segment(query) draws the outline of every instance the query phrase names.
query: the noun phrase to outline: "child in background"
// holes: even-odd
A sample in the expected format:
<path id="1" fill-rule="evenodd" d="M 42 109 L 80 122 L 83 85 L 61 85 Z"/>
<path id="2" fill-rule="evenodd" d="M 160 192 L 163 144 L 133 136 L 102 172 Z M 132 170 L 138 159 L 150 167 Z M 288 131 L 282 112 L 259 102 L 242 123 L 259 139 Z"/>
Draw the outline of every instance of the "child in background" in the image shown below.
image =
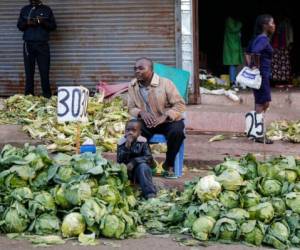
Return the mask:
<path id="1" fill-rule="evenodd" d="M 153 159 L 150 148 L 147 142 L 146 138 L 141 136 L 141 124 L 139 120 L 135 119 L 127 122 L 125 130 L 125 136 L 119 141 L 117 149 L 117 163 L 123 163 L 127 165 L 128 174 L 134 182 L 136 182 L 141 186 L 142 194 L 146 199 L 153 198 L 156 196 L 156 190 L 154 185 L 152 181 L 152 175 L 151 166 L 153 166 Z"/>

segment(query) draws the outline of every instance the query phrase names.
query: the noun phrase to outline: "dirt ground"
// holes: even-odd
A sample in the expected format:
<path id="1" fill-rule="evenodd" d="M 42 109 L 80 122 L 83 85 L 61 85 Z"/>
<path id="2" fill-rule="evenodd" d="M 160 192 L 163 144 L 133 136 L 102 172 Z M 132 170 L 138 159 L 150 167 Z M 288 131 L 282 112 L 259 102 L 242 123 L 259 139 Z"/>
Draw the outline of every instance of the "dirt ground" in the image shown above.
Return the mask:
<path id="1" fill-rule="evenodd" d="M 203 249 L 208 250 L 241 250 L 268 249 L 266 248 L 255 248 L 242 245 L 229 245 L 213 244 L 206 247 L 202 246 L 181 246 L 178 242 L 174 241 L 172 236 L 148 236 L 144 238 L 139 239 L 117 240 L 112 240 L 100 239 L 100 244 L 96 246 L 82 246 L 78 245 L 75 241 L 70 241 L 63 245 L 50 246 L 46 248 L 44 247 L 38 247 L 31 245 L 28 241 L 23 241 L 10 240 L 4 236 L 0 236 L 0 250 L 35 250 L 39 249 L 56 250 L 116 250 L 120 249 L 125 250 L 176 250 L 199 250 Z"/>

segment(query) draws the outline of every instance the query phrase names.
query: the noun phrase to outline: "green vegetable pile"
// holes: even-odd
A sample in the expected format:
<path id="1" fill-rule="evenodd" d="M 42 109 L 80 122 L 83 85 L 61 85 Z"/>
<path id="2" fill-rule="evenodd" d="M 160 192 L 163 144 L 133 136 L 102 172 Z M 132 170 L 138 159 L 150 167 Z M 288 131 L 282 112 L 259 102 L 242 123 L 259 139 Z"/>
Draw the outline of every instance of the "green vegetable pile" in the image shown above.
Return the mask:
<path id="1" fill-rule="evenodd" d="M 22 125 L 24 130 L 34 139 L 42 140 L 42 142 L 46 144 L 48 149 L 53 152 L 66 152 L 75 151 L 76 133 L 76 123 L 67 123 L 61 124 L 57 123 L 57 97 L 53 97 L 49 100 L 42 97 L 16 95 L 4 100 L 5 108 L 0 111 L 0 124 L 18 124 Z M 125 124 L 129 117 L 125 106 L 124 108 L 122 99 L 118 98 L 106 103 L 99 94 L 90 98 L 87 109 L 89 121 L 85 124 L 81 124 L 81 136 L 82 142 L 87 138 L 91 138 L 102 151 L 107 151 L 112 152 L 116 151 L 117 142 L 122 136 L 124 132 Z"/>
<path id="2" fill-rule="evenodd" d="M 214 168 L 214 174 L 203 177 L 199 180 L 187 183 L 182 193 L 166 192 L 161 192 L 157 198 L 140 202 L 139 210 L 143 224 L 150 233 L 182 233 L 187 234 L 201 241 L 217 241 L 225 243 L 240 242 L 256 246 L 264 244 L 270 245 L 278 249 L 286 249 L 292 246 L 300 248 L 300 162 L 293 157 L 276 157 L 267 161 L 257 161 L 253 155 L 248 155 L 238 160 L 228 158 Z"/>
<path id="3" fill-rule="evenodd" d="M 97 236 L 104 236 L 110 238 L 123 239 L 136 233 L 140 222 L 139 214 L 135 211 L 136 203 L 135 196 L 128 180 L 126 166 L 113 163 L 101 157 L 101 154 L 94 154 L 88 153 L 70 156 L 62 153 L 50 158 L 46 148 L 42 146 L 35 147 L 27 145 L 23 148 L 16 148 L 6 144 L 0 155 L 0 232 L 10 234 L 27 234 L 47 236 L 52 235 L 60 235 L 65 238 L 78 237 L 80 241 L 92 241 Z M 49 237 L 44 239 L 50 241 L 54 238 Z"/>
<path id="4" fill-rule="evenodd" d="M 296 143 L 300 143 L 300 120 L 296 121 L 288 121 L 285 120 L 281 121 L 276 121 L 271 123 L 268 129 L 267 134 L 268 137 L 273 140 L 282 140 L 291 142 Z"/>

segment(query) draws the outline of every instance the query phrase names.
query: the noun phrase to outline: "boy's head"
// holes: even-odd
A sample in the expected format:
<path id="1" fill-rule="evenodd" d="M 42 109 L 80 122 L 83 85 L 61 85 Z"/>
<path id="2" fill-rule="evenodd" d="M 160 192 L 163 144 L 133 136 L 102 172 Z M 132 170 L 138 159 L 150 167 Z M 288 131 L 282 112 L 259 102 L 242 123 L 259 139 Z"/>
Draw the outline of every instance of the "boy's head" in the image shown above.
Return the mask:
<path id="1" fill-rule="evenodd" d="M 125 132 L 125 137 L 131 136 L 135 138 L 135 139 L 139 137 L 137 136 L 140 136 L 141 132 L 141 123 L 140 121 L 136 119 L 133 119 L 131 120 L 126 123 Z"/>

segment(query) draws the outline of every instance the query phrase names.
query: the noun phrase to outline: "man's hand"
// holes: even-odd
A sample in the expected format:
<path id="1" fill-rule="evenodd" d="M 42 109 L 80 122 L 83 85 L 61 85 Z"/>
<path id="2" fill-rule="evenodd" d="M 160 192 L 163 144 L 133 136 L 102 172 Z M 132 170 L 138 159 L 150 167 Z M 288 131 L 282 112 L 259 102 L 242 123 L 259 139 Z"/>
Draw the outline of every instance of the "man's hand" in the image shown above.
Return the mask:
<path id="1" fill-rule="evenodd" d="M 156 122 L 157 121 L 154 115 L 148 112 L 142 111 L 141 111 L 139 115 L 140 115 L 142 119 L 145 123 L 147 127 L 152 127 Z"/>
<path id="2" fill-rule="evenodd" d="M 135 138 L 131 135 L 128 135 L 126 139 L 127 139 L 125 145 L 126 148 L 129 149 L 130 149 L 133 142 Z"/>
<path id="3" fill-rule="evenodd" d="M 27 25 L 30 27 L 33 27 L 37 25 L 37 21 L 33 19 L 31 19 L 27 21 Z"/>
<path id="4" fill-rule="evenodd" d="M 159 118 L 157 118 L 155 123 L 151 125 L 153 126 L 150 127 L 156 127 L 161 124 L 165 122 L 167 120 L 168 116 L 164 115 L 160 116 Z"/>

